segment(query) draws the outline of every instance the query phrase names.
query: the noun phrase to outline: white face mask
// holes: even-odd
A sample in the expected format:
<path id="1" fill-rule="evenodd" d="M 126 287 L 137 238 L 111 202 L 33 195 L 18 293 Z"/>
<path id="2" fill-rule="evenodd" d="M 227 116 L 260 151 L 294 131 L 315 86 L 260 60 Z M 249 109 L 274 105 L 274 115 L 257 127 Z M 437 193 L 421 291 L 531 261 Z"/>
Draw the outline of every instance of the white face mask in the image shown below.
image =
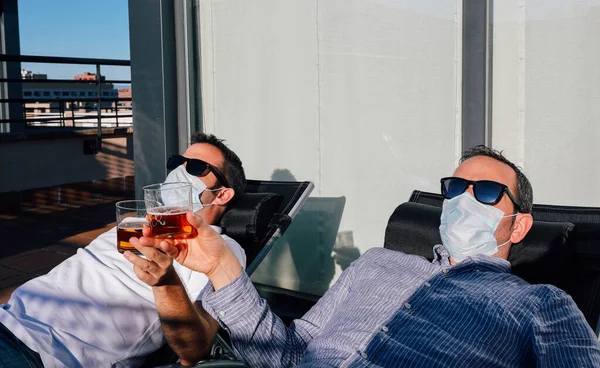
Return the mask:
<path id="1" fill-rule="evenodd" d="M 449 253 L 452 259 L 459 262 L 470 256 L 479 254 L 492 255 L 498 252 L 500 247 L 505 245 L 510 241 L 498 245 L 494 234 L 503 218 L 516 216 L 517 214 L 505 216 L 502 211 L 492 206 L 479 203 L 470 193 L 466 192 L 449 200 L 444 200 L 439 230 L 443 245 Z"/>
<path id="2" fill-rule="evenodd" d="M 210 204 L 203 205 L 200 198 L 201 194 L 205 191 L 217 191 L 221 189 L 208 189 L 205 183 L 197 177 L 192 175 L 187 172 L 184 165 L 180 165 L 169 173 L 164 183 L 177 182 L 187 182 L 191 184 L 192 188 L 192 193 L 193 213 L 207 206 L 214 205 Z"/>

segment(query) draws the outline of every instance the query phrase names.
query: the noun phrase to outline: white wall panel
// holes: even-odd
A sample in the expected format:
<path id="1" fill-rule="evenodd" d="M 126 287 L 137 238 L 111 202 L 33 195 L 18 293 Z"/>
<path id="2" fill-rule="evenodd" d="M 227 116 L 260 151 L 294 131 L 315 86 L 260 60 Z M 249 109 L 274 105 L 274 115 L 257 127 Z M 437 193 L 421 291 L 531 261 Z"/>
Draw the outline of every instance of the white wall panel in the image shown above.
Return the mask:
<path id="1" fill-rule="evenodd" d="M 426 13 L 410 9 L 416 1 L 387 1 L 338 0 L 319 2 L 321 134 L 322 151 L 321 196 L 345 195 L 347 199 L 341 230 L 352 231 L 355 245 L 363 252 L 369 248 L 382 245 L 387 220 L 397 205 L 407 200 L 414 189 L 438 191 L 440 176 L 453 173 L 456 148 L 455 108 L 457 104 L 456 45 L 456 27 L 453 8 L 449 14 Z"/>
<path id="2" fill-rule="evenodd" d="M 288 169 L 297 179 L 314 181 L 318 186 L 319 137 L 318 132 L 318 101 L 316 11 L 314 2 L 301 0 L 291 1 L 258 1 L 233 0 L 229 1 L 204 1 L 202 9 L 209 8 L 208 17 L 202 14 L 201 23 L 210 29 L 203 28 L 202 41 L 208 37 L 211 49 L 202 48 L 202 59 L 209 59 L 213 70 L 203 67 L 203 73 L 203 95 L 209 95 L 204 105 L 204 110 L 213 110 L 205 118 L 205 130 L 226 138 L 243 160 L 249 178 L 270 179 L 277 169 Z"/>
<path id="3" fill-rule="evenodd" d="M 249 178 L 310 180 L 316 184 L 313 197 L 283 239 L 273 250 L 253 277 L 255 281 L 317 294 L 322 293 L 341 271 L 340 263 L 335 264 L 333 255 L 342 253 L 357 256 L 372 247 L 382 246 L 386 222 L 396 206 L 408 199 L 413 189 L 439 191 L 439 178 L 453 172 L 460 149 L 461 19 L 460 1 L 449 0 L 432 3 L 415 0 L 378 1 L 374 0 L 281 1 L 277 0 L 206 0 L 200 2 L 202 88 L 205 130 L 226 139 L 242 158 Z"/>
<path id="4" fill-rule="evenodd" d="M 510 157 L 520 162 L 531 181 L 534 189 L 534 202 L 588 206 L 600 206 L 600 194 L 593 184 L 600 181 L 600 124 L 600 70 L 597 65 L 600 58 L 600 45 L 597 41 L 597 36 L 600 32 L 600 1 L 566 1 L 522 0 L 518 1 L 495 2 L 494 77 L 494 96 L 493 143 L 495 148 L 506 148 Z"/>

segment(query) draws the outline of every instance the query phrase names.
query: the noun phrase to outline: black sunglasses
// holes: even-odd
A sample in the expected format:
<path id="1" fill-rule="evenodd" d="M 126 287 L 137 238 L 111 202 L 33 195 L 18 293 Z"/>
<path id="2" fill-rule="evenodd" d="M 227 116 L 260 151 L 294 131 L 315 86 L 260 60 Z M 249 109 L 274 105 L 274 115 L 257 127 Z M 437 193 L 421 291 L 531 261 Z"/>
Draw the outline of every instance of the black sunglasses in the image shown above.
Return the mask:
<path id="1" fill-rule="evenodd" d="M 514 205 L 517 211 L 520 212 L 521 210 L 516 200 L 506 185 L 493 181 L 487 180 L 473 181 L 455 177 L 445 177 L 440 180 L 441 184 L 441 192 L 443 197 L 447 199 L 451 199 L 465 192 L 469 186 L 473 185 L 473 191 L 475 199 L 481 203 L 488 205 L 495 205 L 501 200 L 504 193 L 506 193 Z"/>
<path id="2" fill-rule="evenodd" d="M 197 159 L 193 159 L 189 158 L 179 155 L 172 155 L 168 157 L 167 165 L 167 169 L 172 170 L 183 164 L 187 162 L 186 171 L 191 175 L 201 177 L 208 175 L 209 171 L 213 173 L 217 179 L 219 183 L 226 187 L 229 187 L 228 181 L 220 171 L 215 167 L 204 161 Z"/>

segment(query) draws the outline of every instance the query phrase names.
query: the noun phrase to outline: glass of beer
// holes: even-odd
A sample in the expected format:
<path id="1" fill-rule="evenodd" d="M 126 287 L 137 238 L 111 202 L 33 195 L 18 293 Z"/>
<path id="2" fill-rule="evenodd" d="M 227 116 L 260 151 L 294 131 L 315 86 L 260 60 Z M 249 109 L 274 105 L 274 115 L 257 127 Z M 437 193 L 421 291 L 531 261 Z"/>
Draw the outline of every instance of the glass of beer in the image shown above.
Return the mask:
<path id="1" fill-rule="evenodd" d="M 147 210 L 147 220 L 153 236 L 157 238 L 182 239 L 193 238 L 197 236 L 197 231 L 194 227 L 190 225 L 186 218 L 186 211 L 192 211 L 192 188 L 190 183 L 176 182 L 169 183 L 154 184 L 143 187 L 145 201 Z"/>
<path id="2" fill-rule="evenodd" d="M 146 217 L 147 213 L 146 211 L 145 202 L 141 200 L 124 200 L 116 203 L 117 238 L 117 250 L 122 253 L 128 250 L 135 253 L 139 253 L 135 247 L 128 242 L 131 237 L 142 237 L 142 230 L 143 226 L 148 224 Z"/>

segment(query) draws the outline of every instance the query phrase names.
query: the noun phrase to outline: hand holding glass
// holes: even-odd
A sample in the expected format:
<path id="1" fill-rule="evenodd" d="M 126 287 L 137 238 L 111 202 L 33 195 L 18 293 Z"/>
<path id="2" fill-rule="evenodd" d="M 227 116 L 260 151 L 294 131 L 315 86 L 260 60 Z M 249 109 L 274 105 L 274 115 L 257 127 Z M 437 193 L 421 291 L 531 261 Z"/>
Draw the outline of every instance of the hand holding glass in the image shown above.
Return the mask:
<path id="1" fill-rule="evenodd" d="M 116 203 L 117 238 L 117 249 L 121 254 L 128 250 L 135 253 L 138 253 L 137 249 L 128 242 L 131 237 L 141 237 L 143 226 L 148 225 L 146 217 L 146 211 L 145 202 L 141 200 L 125 200 Z"/>
<path id="2" fill-rule="evenodd" d="M 149 185 L 143 188 L 144 192 L 144 198 L 147 210 L 147 218 L 149 226 L 151 230 L 151 235 L 157 238 L 180 239 L 185 239 L 197 237 L 197 231 L 194 227 L 190 225 L 186 218 L 186 211 L 192 211 L 192 189 L 191 184 L 179 182 L 166 183 Z"/>

